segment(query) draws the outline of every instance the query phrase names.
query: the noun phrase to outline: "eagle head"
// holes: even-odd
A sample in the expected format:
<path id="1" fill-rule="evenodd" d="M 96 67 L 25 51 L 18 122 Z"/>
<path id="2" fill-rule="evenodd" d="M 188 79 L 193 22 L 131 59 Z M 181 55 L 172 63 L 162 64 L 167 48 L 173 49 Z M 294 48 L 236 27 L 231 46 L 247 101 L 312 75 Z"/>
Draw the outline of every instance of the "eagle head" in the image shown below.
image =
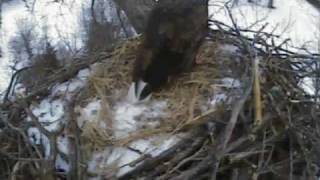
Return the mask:
<path id="1" fill-rule="evenodd" d="M 176 53 L 178 54 L 174 55 L 168 51 L 164 51 L 160 49 L 161 50 L 159 53 L 159 49 L 140 48 L 140 51 L 134 65 L 132 83 L 129 89 L 128 97 L 132 102 L 136 102 L 148 100 L 151 96 L 151 92 L 158 89 L 168 81 L 169 75 L 173 73 L 172 71 L 176 68 L 177 65 L 173 62 L 180 62 L 175 60 L 182 59 L 182 54 Z"/>

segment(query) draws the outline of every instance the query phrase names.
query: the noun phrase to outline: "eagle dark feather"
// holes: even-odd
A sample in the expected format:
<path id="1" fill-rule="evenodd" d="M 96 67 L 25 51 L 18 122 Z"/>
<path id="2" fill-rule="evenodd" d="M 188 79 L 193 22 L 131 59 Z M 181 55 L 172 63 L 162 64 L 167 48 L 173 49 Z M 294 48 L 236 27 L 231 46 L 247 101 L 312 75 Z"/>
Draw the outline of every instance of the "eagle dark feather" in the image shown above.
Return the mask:
<path id="1" fill-rule="evenodd" d="M 135 93 L 140 100 L 147 96 L 152 91 L 157 89 L 167 82 L 169 76 L 188 70 L 192 67 L 198 49 L 207 32 L 208 26 L 207 20 L 208 18 L 208 0 L 161 0 L 150 13 L 146 28 L 142 38 L 142 42 L 138 52 L 136 61 L 134 65 L 133 78 Z M 139 81 L 145 82 L 141 88 Z"/>

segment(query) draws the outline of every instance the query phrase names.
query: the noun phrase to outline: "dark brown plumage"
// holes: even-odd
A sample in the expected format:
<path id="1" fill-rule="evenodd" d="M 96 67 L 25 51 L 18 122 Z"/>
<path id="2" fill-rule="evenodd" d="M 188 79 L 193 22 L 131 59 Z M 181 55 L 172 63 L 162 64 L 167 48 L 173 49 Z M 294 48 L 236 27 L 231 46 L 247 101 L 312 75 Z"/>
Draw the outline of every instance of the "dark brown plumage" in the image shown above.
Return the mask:
<path id="1" fill-rule="evenodd" d="M 208 0 L 161 0 L 151 12 L 147 24 L 146 29 L 143 35 L 143 39 L 138 53 L 133 72 L 133 80 L 136 97 L 140 100 L 144 98 L 154 90 L 157 89 L 167 82 L 169 76 L 179 73 L 185 70 L 189 70 L 193 64 L 195 56 L 202 40 L 205 36 L 207 31 L 208 25 L 207 21 L 208 17 Z M 141 80 L 147 84 L 145 85 L 140 83 Z"/>

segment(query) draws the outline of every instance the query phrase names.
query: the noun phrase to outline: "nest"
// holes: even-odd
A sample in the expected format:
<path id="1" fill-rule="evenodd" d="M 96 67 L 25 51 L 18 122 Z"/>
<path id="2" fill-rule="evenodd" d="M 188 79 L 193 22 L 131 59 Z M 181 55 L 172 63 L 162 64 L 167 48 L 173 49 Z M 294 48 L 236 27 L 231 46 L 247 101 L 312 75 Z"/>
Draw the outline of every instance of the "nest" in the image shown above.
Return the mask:
<path id="1" fill-rule="evenodd" d="M 263 52 L 258 55 L 260 67 L 259 82 L 260 87 L 258 105 L 255 98 L 256 92 L 253 81 L 255 75 L 252 72 L 252 55 L 244 42 L 251 42 L 238 34 L 225 36 L 215 32 L 213 39 L 206 41 L 200 49 L 198 58 L 203 62 L 195 66 L 191 72 L 185 73 L 171 79 L 169 83 L 161 91 L 153 93 L 153 100 L 168 100 L 168 110 L 170 116 L 163 120 L 163 125 L 171 127 L 164 130 L 147 134 L 151 136 L 164 132 L 173 134 L 183 131 L 188 132 L 190 136 L 173 147 L 156 157 L 147 160 L 130 172 L 120 177 L 120 179 L 137 179 L 141 178 L 152 179 L 233 179 L 240 175 L 244 179 L 274 179 L 315 178 L 317 173 L 318 156 L 314 153 L 319 151 L 319 144 L 316 118 L 320 115 L 314 112 L 319 108 L 314 101 L 313 97 L 309 96 L 300 85 L 304 64 L 302 60 L 297 67 L 297 57 L 306 57 L 286 51 L 285 56 L 279 52 L 275 53 L 265 52 L 257 47 L 257 51 Z M 229 77 L 239 80 L 240 84 L 238 87 L 227 87 L 219 82 L 224 77 Z M 221 103 L 210 106 L 208 100 L 221 92 L 225 93 L 228 98 Z M 130 82 L 130 68 L 123 66 L 126 75 L 121 76 L 126 81 L 125 85 L 114 85 L 127 90 Z M 262 114 L 262 118 L 257 125 L 257 108 Z M 131 67 L 134 58 L 124 63 Z"/>
<path id="2" fill-rule="evenodd" d="M 98 175 L 107 179 L 151 179 L 160 180 L 217 179 L 221 180 L 236 179 L 316 179 L 320 163 L 319 115 L 319 94 L 309 94 L 300 85 L 305 77 L 315 77 L 319 70 L 313 65 L 318 63 L 315 59 L 319 58 L 320 54 L 297 54 L 282 48 L 282 45 L 269 45 L 261 32 L 257 33 L 256 40 L 241 36 L 241 30 L 229 27 L 228 30 L 212 31 L 209 39 L 205 41 L 198 53 L 197 59 L 200 63 L 194 66 L 191 72 L 186 72 L 171 78 L 169 83 L 158 92 L 154 92 L 150 103 L 166 101 L 166 116 L 156 117 L 157 126 L 148 126 L 129 133 L 127 137 L 116 137 L 113 127 L 115 123 L 114 115 L 117 104 L 124 101 L 131 81 L 131 73 L 140 39 L 136 38 L 124 41 L 117 46 L 111 54 L 103 52 L 88 63 L 83 61 L 72 69 L 63 69 L 49 78 L 50 87 L 54 84 L 65 80 L 66 74 L 70 76 L 94 62 L 94 72 L 89 79 L 87 86 L 73 100 L 78 98 L 79 104 L 69 104 L 70 117 L 66 118 L 71 146 L 78 152 L 64 155 L 71 167 L 68 176 L 75 177 L 82 173 L 90 176 L 86 169 L 81 166 L 94 150 L 117 146 L 126 147 L 136 140 L 159 136 L 166 133 L 168 137 L 184 132 L 183 139 L 159 155 L 152 157 L 143 154 L 139 161 L 128 164 L 135 168 L 119 177 L 109 176 L 120 168 L 112 164 L 107 171 L 101 171 Z M 30 125 L 21 123 L 26 113 L 30 114 L 27 104 L 34 97 L 42 94 L 40 90 L 25 98 L 1 104 L 2 116 L 1 123 L 5 128 L 0 131 L 0 137 L 3 146 L 0 153 L 3 164 L 0 168 L 4 172 L 0 177 L 6 178 L 16 174 L 35 177 L 39 174 L 57 177 L 54 160 L 45 161 L 41 155 L 41 150 L 31 143 L 25 132 Z M 75 124 L 76 111 L 94 100 L 99 100 L 101 108 L 87 125 L 81 127 L 79 133 Z M 252 73 L 254 58 L 259 58 L 260 74 L 256 75 Z M 256 114 L 258 108 L 262 113 L 261 124 L 256 124 Z M 234 86 L 224 82 L 226 77 L 237 80 Z M 55 144 L 58 134 L 49 135 L 50 143 Z M 254 89 L 253 80 L 259 78 L 260 89 Z M 261 100 L 255 100 L 256 91 L 260 92 Z M 38 162 L 44 162 L 47 168 L 43 171 L 43 166 Z M 253 42 L 260 44 L 254 46 L 247 46 Z M 35 120 L 36 125 L 40 127 L 40 123 Z M 257 52 L 254 56 L 252 52 Z M 218 97 L 222 97 L 220 102 Z"/>
<path id="3" fill-rule="evenodd" d="M 195 65 L 191 72 L 185 72 L 170 78 L 168 83 L 160 90 L 152 93 L 152 102 L 166 102 L 167 106 L 165 110 L 168 116 L 156 119 L 161 123 L 155 128 L 141 131 L 136 133 L 126 140 L 122 139 L 120 144 L 126 144 L 139 138 L 143 138 L 156 135 L 160 133 L 174 133 L 180 131 L 191 123 L 202 120 L 204 116 L 208 116 L 218 109 L 218 106 L 210 104 L 210 100 L 220 88 L 214 86 L 219 84 L 219 78 L 222 75 L 218 73 L 218 63 L 215 62 L 219 52 L 219 43 L 211 41 L 206 41 L 200 48 L 198 53 L 197 60 L 199 64 Z M 112 127 L 113 115 L 112 111 L 117 102 L 125 101 L 126 94 L 131 83 L 131 75 L 133 66 L 136 56 L 136 52 L 140 43 L 140 38 L 134 38 L 120 43 L 113 52 L 113 56 L 95 65 L 95 69 L 89 80 L 83 99 L 90 99 L 93 97 L 97 97 L 103 101 L 104 112 L 109 112 L 99 119 L 109 119 L 109 127 Z M 104 138 L 106 142 L 110 140 L 110 137 Z M 95 138 L 89 136 L 88 139 L 97 139 L 97 135 Z M 117 144 L 117 142 L 112 142 L 112 144 Z"/>

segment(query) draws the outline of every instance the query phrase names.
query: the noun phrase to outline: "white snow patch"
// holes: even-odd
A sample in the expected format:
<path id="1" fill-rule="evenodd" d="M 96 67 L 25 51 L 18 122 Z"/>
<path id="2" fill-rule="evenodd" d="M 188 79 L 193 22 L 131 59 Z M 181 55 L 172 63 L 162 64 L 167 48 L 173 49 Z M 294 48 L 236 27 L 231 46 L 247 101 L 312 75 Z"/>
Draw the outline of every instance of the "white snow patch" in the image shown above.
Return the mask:
<path id="1" fill-rule="evenodd" d="M 315 95 L 316 89 L 314 83 L 313 84 L 314 79 L 310 77 L 306 77 L 304 78 L 299 82 L 299 86 L 303 88 L 307 94 L 308 93 L 310 95 Z"/>
<path id="2" fill-rule="evenodd" d="M 144 154 L 151 155 L 149 156 L 154 157 L 173 146 L 179 140 L 176 136 L 172 136 L 160 135 L 157 137 L 153 137 L 146 140 L 139 140 L 134 142 L 129 146 L 134 149 L 138 150 Z M 117 176 L 120 176 L 126 173 L 135 168 L 130 166 L 129 167 L 129 163 L 134 161 L 141 157 L 141 155 L 134 152 L 130 150 L 126 149 L 126 151 L 124 155 L 120 157 L 119 165 L 121 168 L 117 174 Z"/>
<path id="3" fill-rule="evenodd" d="M 212 106 L 215 106 L 222 103 L 229 103 L 228 96 L 226 93 L 227 88 L 228 89 L 232 91 L 234 91 L 241 88 L 241 82 L 237 79 L 235 79 L 230 77 L 226 77 L 218 80 L 219 83 L 212 85 L 212 88 L 213 86 L 215 92 L 213 96 L 210 100 L 210 103 L 208 103 Z"/>
<path id="4" fill-rule="evenodd" d="M 153 127 L 157 125 L 157 121 L 148 121 L 148 119 L 150 119 L 158 117 L 165 117 L 167 113 L 164 113 L 164 109 L 166 108 L 167 104 L 164 100 L 163 102 L 152 102 L 148 105 L 144 104 L 133 104 L 125 102 L 120 103 L 116 106 L 115 111 L 114 123 L 115 135 L 116 138 L 123 138 L 127 136 L 130 132 L 134 132 L 135 131 L 143 126 L 146 126 Z"/>
<path id="5" fill-rule="evenodd" d="M 176 136 L 161 134 L 155 137 L 151 137 L 134 141 L 127 146 L 143 153 L 142 154 L 125 147 L 117 147 L 111 146 L 107 147 L 102 151 L 95 152 L 88 164 L 88 170 L 102 175 L 113 168 L 119 168 L 118 171 L 113 170 L 112 172 L 119 176 L 133 169 L 135 167 L 130 167 L 128 164 L 140 158 L 143 154 L 147 154 L 151 156 L 155 156 L 166 150 L 177 142 L 180 139 Z M 116 103 L 114 107 L 113 129 L 113 132 L 115 139 L 120 139 L 128 137 L 130 133 L 132 133 L 144 128 L 154 128 L 160 124 L 157 118 L 168 116 L 165 110 L 167 107 L 167 101 L 151 102 L 137 104 L 133 104 L 126 101 Z M 93 100 L 80 110 L 81 115 L 78 119 L 79 126 L 87 121 L 91 121 L 97 119 L 97 115 L 101 107 L 101 101 L 97 100 Z"/>
<path id="6" fill-rule="evenodd" d="M 131 132 L 136 131 L 137 129 L 135 117 L 142 114 L 145 110 L 146 112 L 146 107 L 144 106 L 140 106 L 131 104 L 123 103 L 125 104 L 121 104 L 116 108 L 115 115 L 115 119 L 114 126 L 116 129 L 115 137 L 120 138 L 126 137 L 130 131 Z"/>
<path id="7" fill-rule="evenodd" d="M 34 144 L 40 145 L 41 143 L 41 135 L 40 131 L 36 128 L 29 128 L 28 131 L 28 135 L 31 143 L 32 142 Z"/>
<path id="8" fill-rule="evenodd" d="M 51 131 L 55 131 L 61 127 L 62 123 L 65 123 L 64 118 L 64 106 L 62 100 L 57 100 L 51 101 L 45 98 L 39 105 L 35 106 L 31 106 L 32 113 L 37 117 L 39 121 L 46 130 Z M 51 152 L 51 148 L 50 146 L 49 139 L 43 134 L 40 131 L 37 127 L 32 127 L 28 129 L 28 136 L 30 140 L 33 144 L 40 145 L 44 148 L 45 158 L 48 158 Z M 68 137 L 63 134 L 57 137 L 57 147 L 59 151 L 67 155 L 69 154 L 69 142 Z M 66 172 L 69 170 L 69 166 L 67 162 L 61 158 L 62 157 L 58 154 L 55 164 L 57 169 L 62 170 Z M 27 120 L 31 122 L 31 117 L 28 117 Z"/>
<path id="9" fill-rule="evenodd" d="M 215 94 L 212 98 L 210 102 L 210 105 L 214 106 L 221 103 L 225 102 L 227 100 L 227 96 L 224 94 Z"/>
<path id="10" fill-rule="evenodd" d="M 84 86 L 84 84 L 81 80 L 75 79 L 73 80 L 71 80 L 71 82 L 67 83 L 68 85 L 67 84 L 68 88 L 67 87 L 68 91 L 73 92 L 78 89 Z"/>
<path id="11" fill-rule="evenodd" d="M 82 128 L 86 122 L 90 122 L 98 120 L 99 112 L 101 108 L 101 100 L 99 100 L 93 99 L 92 101 L 88 103 L 85 107 L 78 110 L 80 114 L 80 115 L 77 119 L 77 123 L 79 128 Z"/>
<path id="12" fill-rule="evenodd" d="M 68 99 L 77 89 L 81 88 L 85 85 L 90 74 L 90 69 L 84 69 L 79 71 L 76 77 L 72 79 L 67 82 L 60 84 L 53 88 L 51 94 L 48 98 L 44 99 L 37 105 L 31 105 L 30 108 L 33 114 L 37 117 L 39 121 L 45 129 L 51 132 L 56 131 L 62 127 L 66 123 L 65 116 L 65 104 L 64 97 L 58 97 L 61 95 L 65 95 Z M 28 135 L 30 139 L 35 144 L 42 145 L 45 150 L 45 155 L 47 158 L 50 154 L 50 144 L 46 136 L 41 133 L 36 127 L 28 128 Z M 57 147 L 59 151 L 67 155 L 69 154 L 69 140 L 67 135 L 64 133 L 57 137 Z M 56 168 L 65 172 L 69 171 L 69 165 L 58 153 L 56 161 Z M 31 121 L 31 117 L 27 117 L 27 121 Z"/>
<path id="13" fill-rule="evenodd" d="M 69 141 L 68 137 L 63 134 L 63 135 L 58 137 L 57 140 L 57 147 L 60 151 L 61 152 L 65 154 L 69 154 Z"/>
<path id="14" fill-rule="evenodd" d="M 109 158 L 107 164 L 117 164 L 118 167 L 121 167 L 118 172 L 118 174 L 124 174 L 124 173 L 129 171 L 133 169 L 133 168 L 128 165 L 129 163 L 134 161 L 138 159 L 140 156 L 139 154 L 133 151 L 131 151 L 121 147 L 117 148 L 115 148 L 110 155 L 111 158 Z"/>
<path id="15" fill-rule="evenodd" d="M 91 74 L 91 70 L 88 68 L 84 69 L 83 69 L 78 72 L 77 77 L 78 78 L 83 81 L 86 81 L 90 75 Z"/>
<path id="16" fill-rule="evenodd" d="M 50 156 L 51 150 L 49 139 L 43 134 L 39 131 L 39 129 L 35 127 L 30 127 L 27 132 L 30 142 L 36 145 L 41 145 L 44 149 L 45 158 L 47 158 Z M 59 136 L 57 139 L 57 147 L 59 150 L 59 152 L 61 152 L 67 155 L 69 154 L 69 147 L 68 149 L 69 143 L 68 138 L 64 136 Z M 66 160 L 63 159 L 59 153 L 56 158 L 56 160 L 55 164 L 56 168 L 65 172 L 68 172 L 70 168 L 70 167 Z"/>
<path id="17" fill-rule="evenodd" d="M 52 90 L 52 96 L 65 96 L 69 99 L 72 94 L 72 93 L 81 88 L 84 87 L 87 82 L 89 75 L 90 77 L 91 71 L 91 70 L 87 68 L 79 71 L 76 77 L 68 81 L 61 84 L 55 86 Z"/>
<path id="18" fill-rule="evenodd" d="M 178 135 L 173 136 L 171 135 L 160 135 L 157 137 L 151 138 L 150 141 L 153 145 L 155 147 L 148 152 L 149 153 L 154 157 L 158 155 L 164 151 L 168 149 L 178 142 L 181 139 L 179 137 L 182 137 L 184 135 L 182 134 L 181 133 L 178 138 L 178 136 Z"/>
<path id="19" fill-rule="evenodd" d="M 39 121 L 43 126 L 45 128 L 49 131 L 54 131 L 58 130 L 61 126 L 62 123 L 64 123 L 64 105 L 63 101 L 59 100 L 54 100 L 52 101 L 48 99 L 43 99 L 40 104 L 36 106 L 32 106 L 31 109 L 33 113 L 38 119 Z M 30 120 L 30 116 L 28 119 Z"/>
<path id="20" fill-rule="evenodd" d="M 224 53 L 229 54 L 236 54 L 239 50 L 240 49 L 236 46 L 231 44 L 222 44 L 224 45 L 220 46 L 220 48 Z"/>
<path id="21" fill-rule="evenodd" d="M 120 168 L 116 175 L 120 176 L 126 173 L 135 168 L 128 165 L 138 159 L 143 155 L 138 153 L 127 148 L 121 147 L 115 147 L 113 148 L 107 148 L 101 152 L 97 152 L 93 154 L 92 158 L 88 164 L 88 168 L 89 172 L 94 172 L 102 175 L 105 170 L 114 167 L 120 167 Z M 157 155 L 166 150 L 175 144 L 179 139 L 177 136 L 173 136 L 159 135 L 159 136 L 151 138 L 144 140 L 138 140 L 130 144 L 129 147 L 141 152 L 145 155 L 149 155 L 153 157 Z"/>
<path id="22" fill-rule="evenodd" d="M 50 146 L 49 139 L 44 135 L 40 132 L 38 128 L 37 128 L 32 127 L 27 130 L 28 136 L 30 140 L 31 143 L 38 145 L 42 145 L 44 149 L 44 153 L 46 158 L 48 158 L 50 154 Z"/>
<path id="23" fill-rule="evenodd" d="M 70 165 L 65 161 L 67 160 L 64 160 L 59 154 L 56 159 L 55 165 L 56 169 L 61 170 L 65 172 L 68 172 L 70 168 Z"/>
<path id="24" fill-rule="evenodd" d="M 241 84 L 239 80 L 232 78 L 228 77 L 224 77 L 226 78 L 221 79 L 221 83 L 222 83 L 224 87 L 229 88 L 240 88 Z"/>
<path id="25" fill-rule="evenodd" d="M 214 88 L 214 93 L 213 97 L 210 98 L 210 103 L 208 103 L 212 106 L 215 106 L 222 103 L 224 103 L 229 99 L 227 99 L 228 97 L 226 93 L 226 89 L 234 90 L 242 88 L 241 87 L 241 82 L 237 79 L 235 79 L 231 77 L 224 77 L 226 78 L 218 79 L 217 81 L 218 83 L 212 85 L 213 90 Z"/>

